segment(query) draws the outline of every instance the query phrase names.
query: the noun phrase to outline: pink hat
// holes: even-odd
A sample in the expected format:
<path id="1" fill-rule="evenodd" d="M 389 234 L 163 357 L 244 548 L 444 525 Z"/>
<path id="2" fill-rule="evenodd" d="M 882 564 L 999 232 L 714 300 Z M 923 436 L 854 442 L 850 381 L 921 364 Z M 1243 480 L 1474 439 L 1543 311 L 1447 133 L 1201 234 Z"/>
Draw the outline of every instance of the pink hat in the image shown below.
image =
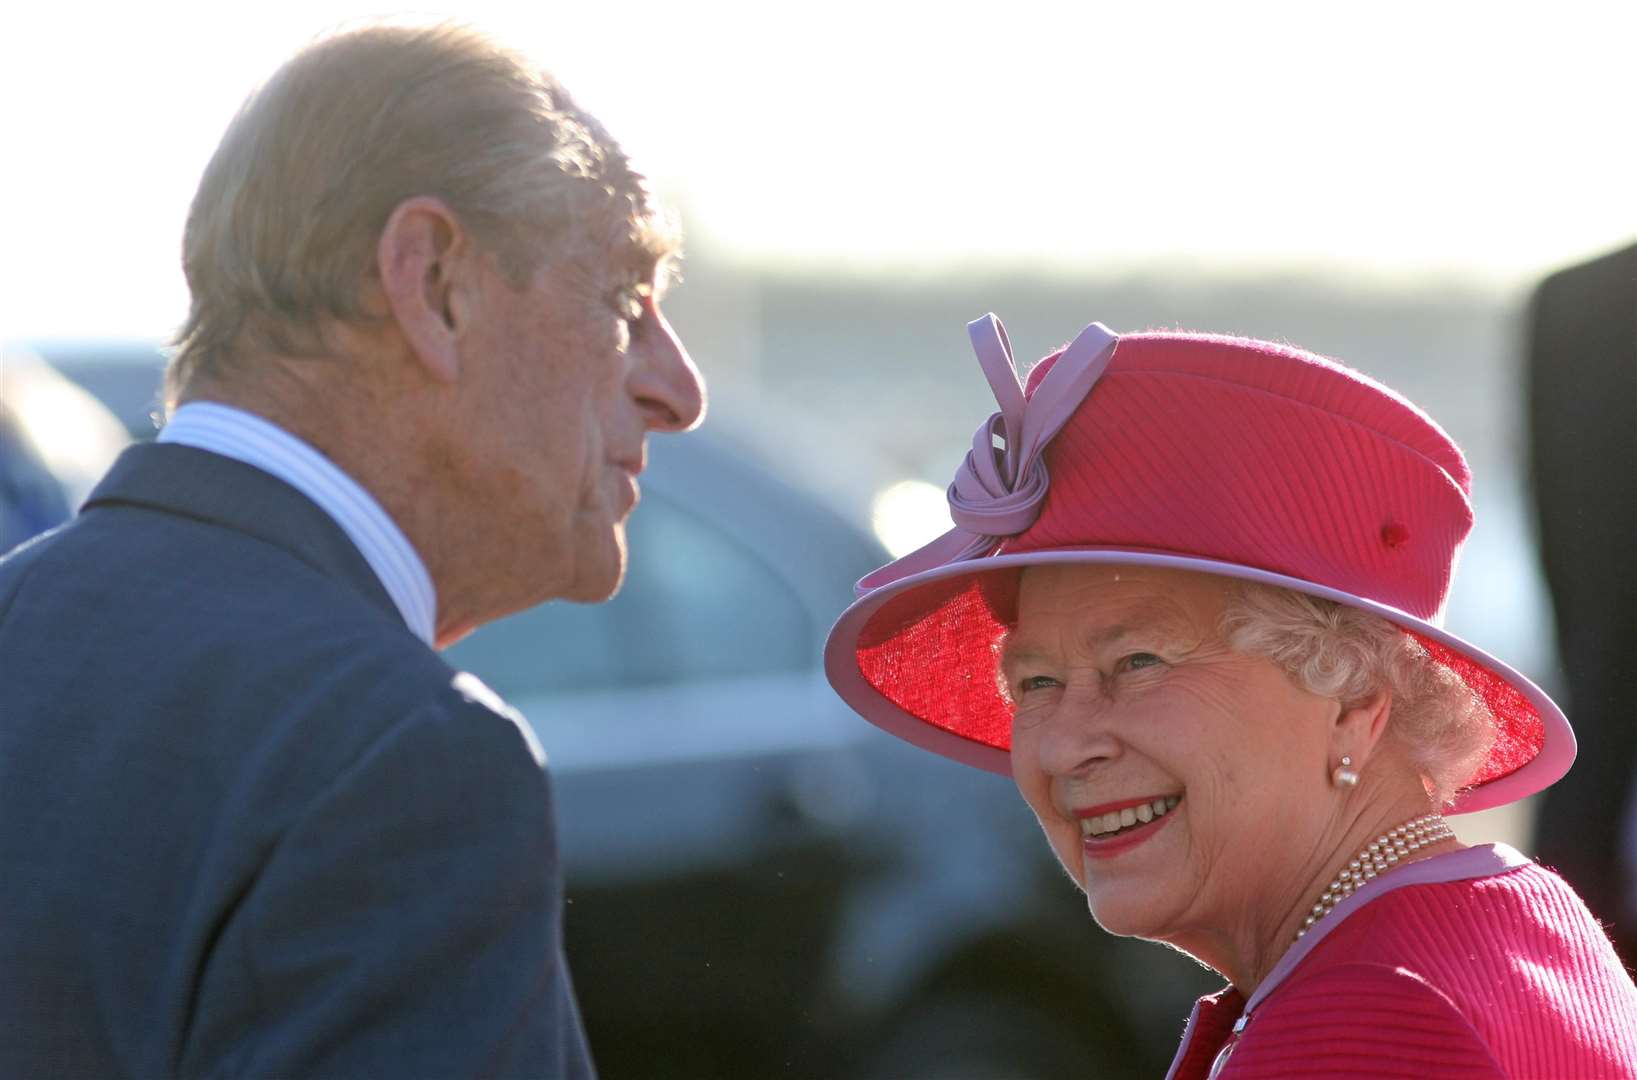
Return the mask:
<path id="1" fill-rule="evenodd" d="M 842 698 L 865 718 L 905 740 L 961 762 L 1009 774 L 1010 713 L 997 681 L 995 646 L 1012 617 L 1020 567 L 1050 563 L 1148 564 L 1268 583 L 1376 612 L 1409 632 L 1486 703 L 1497 725 L 1490 755 L 1447 809 L 1462 813 L 1493 807 L 1537 792 L 1564 775 L 1575 756 L 1575 738 L 1561 710 L 1526 677 L 1440 627 L 1456 558 L 1473 522 L 1468 466 L 1451 438 L 1409 401 L 1357 372 L 1292 347 L 1232 337 L 1174 333 L 1113 334 L 1096 322 L 1030 372 L 1027 391 L 1018 382 L 1004 328 L 992 314 L 969 324 L 969 334 L 1001 408 L 982 425 L 948 493 L 954 530 L 860 580 L 857 599 L 833 626 L 824 652 L 828 679 Z"/>

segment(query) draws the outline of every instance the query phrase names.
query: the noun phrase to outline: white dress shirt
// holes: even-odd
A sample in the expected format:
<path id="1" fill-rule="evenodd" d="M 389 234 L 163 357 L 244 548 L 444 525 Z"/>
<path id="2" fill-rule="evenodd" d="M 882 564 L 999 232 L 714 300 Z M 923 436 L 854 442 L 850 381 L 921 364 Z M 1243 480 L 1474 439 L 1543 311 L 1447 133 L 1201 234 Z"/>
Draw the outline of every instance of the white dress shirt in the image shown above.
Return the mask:
<path id="1" fill-rule="evenodd" d="M 434 645 L 436 601 L 435 588 L 424 564 L 405 535 L 367 491 L 315 448 L 269 421 L 238 408 L 211 402 L 189 402 L 178 408 L 158 436 L 158 442 L 175 443 L 217 453 L 262 470 L 291 485 L 322 508 L 353 542 L 396 606 L 409 629 L 430 646 Z"/>

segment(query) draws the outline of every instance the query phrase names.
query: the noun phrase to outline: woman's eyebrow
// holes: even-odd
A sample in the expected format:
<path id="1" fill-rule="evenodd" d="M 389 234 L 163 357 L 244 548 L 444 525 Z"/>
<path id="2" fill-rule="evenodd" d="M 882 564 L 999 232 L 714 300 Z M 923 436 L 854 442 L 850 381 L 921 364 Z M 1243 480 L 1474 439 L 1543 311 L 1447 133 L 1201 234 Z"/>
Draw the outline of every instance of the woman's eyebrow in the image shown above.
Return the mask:
<path id="1" fill-rule="evenodd" d="M 1081 647 L 1092 652 L 1117 644 L 1123 639 L 1140 634 L 1157 633 L 1194 638 L 1187 615 L 1175 605 L 1167 602 L 1151 602 L 1138 605 L 1119 613 L 1118 621 L 1090 628 L 1077 637 Z M 1026 640 L 1019 641 L 1014 630 L 999 647 L 999 667 L 1004 673 L 1014 666 L 1026 662 L 1040 662 L 1050 658 L 1046 650 Z"/>
<path id="2" fill-rule="evenodd" d="M 1132 622 L 1123 622 L 1092 630 L 1082 637 L 1082 644 L 1094 651 L 1147 628 L 1150 624 L 1139 618 Z M 1025 662 L 1039 662 L 1048 659 L 1047 651 L 1028 642 L 1017 643 L 1010 636 L 1000 649 L 1000 666 L 1003 671 Z"/>
<path id="3" fill-rule="evenodd" d="M 1003 675 L 1007 675 L 1016 667 L 1031 663 L 1038 663 L 1046 660 L 1046 653 L 1041 649 L 1029 643 L 1015 644 L 1012 637 L 1008 636 L 1007 640 L 1001 645 L 999 657 L 999 669 Z"/>
<path id="4" fill-rule="evenodd" d="M 1126 638 L 1141 634 L 1172 633 L 1178 628 L 1180 620 L 1173 615 L 1155 608 L 1134 614 L 1119 622 L 1090 632 L 1082 638 L 1084 644 L 1094 649 L 1110 646 Z"/>

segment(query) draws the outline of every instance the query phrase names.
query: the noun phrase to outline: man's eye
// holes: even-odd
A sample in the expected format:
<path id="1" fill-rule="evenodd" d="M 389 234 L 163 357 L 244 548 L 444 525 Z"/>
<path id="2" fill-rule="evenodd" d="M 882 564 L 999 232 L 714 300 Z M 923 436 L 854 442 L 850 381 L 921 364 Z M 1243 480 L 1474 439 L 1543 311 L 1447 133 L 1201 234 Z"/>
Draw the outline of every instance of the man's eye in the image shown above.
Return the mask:
<path id="1" fill-rule="evenodd" d="M 621 319 L 633 327 L 645 318 L 648 299 L 654 295 L 653 285 L 641 282 L 622 287 L 613 295 L 612 302 L 614 309 Z"/>
<path id="2" fill-rule="evenodd" d="M 614 307 L 620 318 L 629 323 L 633 324 L 641 320 L 643 313 L 642 300 L 635 289 L 622 289 L 615 296 Z"/>

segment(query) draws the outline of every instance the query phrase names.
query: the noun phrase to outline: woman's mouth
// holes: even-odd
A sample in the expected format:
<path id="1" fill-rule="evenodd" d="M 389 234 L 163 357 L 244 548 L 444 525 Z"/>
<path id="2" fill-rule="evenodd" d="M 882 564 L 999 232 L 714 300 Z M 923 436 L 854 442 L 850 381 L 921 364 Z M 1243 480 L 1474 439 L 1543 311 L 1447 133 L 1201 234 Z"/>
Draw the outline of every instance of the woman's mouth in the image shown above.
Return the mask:
<path id="1" fill-rule="evenodd" d="M 1086 858 L 1095 859 L 1113 858 L 1145 842 L 1168 824 L 1173 812 L 1183 799 L 1180 795 L 1156 795 L 1145 799 L 1106 804 L 1077 813 L 1081 828 L 1082 850 Z"/>
<path id="2" fill-rule="evenodd" d="M 1179 804 L 1181 796 L 1156 796 L 1149 800 L 1102 812 L 1078 815 L 1083 837 L 1099 837 L 1108 838 L 1163 817 Z"/>

